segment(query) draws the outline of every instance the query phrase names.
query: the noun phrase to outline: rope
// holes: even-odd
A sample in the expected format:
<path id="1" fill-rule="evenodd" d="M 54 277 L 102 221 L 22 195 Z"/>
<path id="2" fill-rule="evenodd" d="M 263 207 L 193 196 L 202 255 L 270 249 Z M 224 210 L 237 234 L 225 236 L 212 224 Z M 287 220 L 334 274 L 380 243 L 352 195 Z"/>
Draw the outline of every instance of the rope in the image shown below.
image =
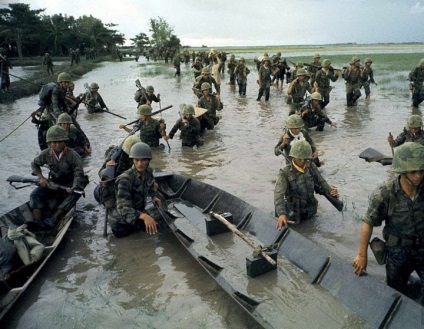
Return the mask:
<path id="1" fill-rule="evenodd" d="M 19 128 L 30 118 L 31 118 L 32 114 L 27 118 L 18 126 L 7 135 L 3 138 L 0 141 L 1 142 L 3 141 L 13 133 Z"/>

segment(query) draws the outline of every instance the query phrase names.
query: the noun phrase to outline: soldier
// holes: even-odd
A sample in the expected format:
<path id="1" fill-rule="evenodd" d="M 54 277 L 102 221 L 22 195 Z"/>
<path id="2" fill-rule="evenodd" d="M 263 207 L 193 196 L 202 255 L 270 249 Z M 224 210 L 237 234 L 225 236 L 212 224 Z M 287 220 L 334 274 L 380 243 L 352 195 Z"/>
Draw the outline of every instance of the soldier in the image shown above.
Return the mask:
<path id="1" fill-rule="evenodd" d="M 146 104 L 147 105 L 151 106 L 153 101 L 157 103 L 161 101 L 160 97 L 160 93 L 157 94 L 157 97 L 154 93 L 154 87 L 150 85 L 146 87 L 146 91 L 145 93 L 141 90 L 140 89 L 136 91 L 134 99 L 138 104 L 138 106 Z"/>
<path id="2" fill-rule="evenodd" d="M 68 104 L 66 100 L 66 93 L 68 89 L 71 79 L 70 74 L 63 72 L 58 75 L 57 81 L 57 85 L 53 89 L 51 97 L 51 108 L 47 106 L 46 111 L 47 111 L 46 115 L 49 119 L 50 123 L 50 127 L 56 124 L 57 119 L 60 114 L 69 112 L 69 108 Z"/>
<path id="3" fill-rule="evenodd" d="M 89 141 L 87 137 L 82 130 L 77 129 L 75 126 L 71 125 L 73 121 L 70 115 L 66 113 L 62 113 L 58 118 L 57 123 L 60 126 L 65 129 L 68 134 L 68 139 L 66 143 L 67 146 L 77 152 L 80 157 L 84 157 L 90 155 L 91 155 L 91 150 Z"/>
<path id="4" fill-rule="evenodd" d="M 234 72 L 234 76 L 236 77 L 239 89 L 238 91 L 240 95 L 246 96 L 247 80 L 247 76 L 250 72 L 249 68 L 245 65 L 245 61 L 244 57 L 240 57 L 239 64 L 235 67 Z"/>
<path id="5" fill-rule="evenodd" d="M 157 196 L 157 185 L 154 180 L 153 173 L 149 166 L 152 156 L 151 148 L 143 142 L 134 144 L 131 148 L 129 156 L 133 163 L 132 167 L 119 176 L 116 182 L 116 207 L 112 212 L 110 218 L 110 223 L 112 231 L 117 238 L 125 237 L 134 232 L 142 230 L 150 234 L 154 234 L 158 232 L 157 223 L 155 217 L 158 219 L 160 216 L 154 214 L 146 209 L 147 203 L 147 198 L 151 197 L 152 202 L 158 207 L 162 206 L 160 200 Z"/>
<path id="6" fill-rule="evenodd" d="M 202 84 L 206 82 L 210 85 L 209 93 L 212 94 L 212 85 L 214 85 L 216 92 L 216 97 L 220 99 L 220 86 L 216 81 L 210 74 L 209 68 L 206 67 L 202 69 L 202 73 L 201 76 L 197 77 L 194 83 L 193 88 L 197 89 L 197 90 L 201 89 Z M 202 94 L 197 93 L 197 94 L 200 99 L 201 95 Z"/>
<path id="7" fill-rule="evenodd" d="M 369 100 L 370 98 L 370 84 L 372 83 L 376 85 L 377 87 L 377 84 L 374 79 L 373 72 L 372 67 L 371 69 L 372 61 L 370 58 L 366 58 L 365 61 L 364 66 L 365 64 L 361 81 L 361 88 L 364 87 L 366 98 L 364 99 Z"/>
<path id="8" fill-rule="evenodd" d="M 30 194 L 30 206 L 34 222 L 30 224 L 31 228 L 37 227 L 43 229 L 52 229 L 60 218 L 63 215 L 75 205 L 81 194 L 73 193 L 73 190 L 77 190 L 82 191 L 87 183 L 87 179 L 84 175 L 83 166 L 80 156 L 73 150 L 67 147 L 65 142 L 68 141 L 67 133 L 61 126 L 53 126 L 47 130 L 47 143 L 49 143 L 49 148 L 44 150 L 37 156 L 36 156 L 31 164 L 33 175 L 39 176 L 39 186 Z M 42 212 L 47 207 L 49 199 L 56 199 L 61 202 L 53 216 L 49 218 L 45 218 L 46 214 Z M 49 181 L 68 187 L 66 191 L 60 190 L 53 190 L 48 187 Z M 44 177 L 41 168 L 46 165 L 50 168 L 49 178 Z"/>
<path id="9" fill-rule="evenodd" d="M 43 60 L 43 65 L 46 65 L 47 69 L 48 76 L 49 74 L 54 75 L 53 68 L 53 63 L 52 59 L 49 54 L 50 53 L 45 53 L 45 56 Z"/>
<path id="10" fill-rule="evenodd" d="M 174 77 L 176 76 L 180 76 L 181 74 L 181 63 L 180 56 L 181 55 L 177 54 L 176 55 L 173 62 L 174 67 L 176 71 L 175 72 Z"/>
<path id="11" fill-rule="evenodd" d="M 193 64 L 192 65 L 193 70 L 194 74 L 194 78 L 197 79 L 201 74 L 203 67 L 200 57 L 196 57 Z"/>
<path id="12" fill-rule="evenodd" d="M 198 119 L 194 117 L 195 111 L 193 105 L 185 105 L 182 111 L 183 118 L 178 119 L 176 123 L 168 135 L 163 138 L 166 140 L 173 139 L 175 134 L 178 130 L 182 131 L 180 137 L 182 141 L 182 146 L 192 147 L 199 145 L 200 137 L 200 123 Z"/>
<path id="13" fill-rule="evenodd" d="M 407 123 L 407 128 L 404 128 L 403 132 L 394 139 L 390 133 L 387 140 L 392 147 L 396 147 L 401 145 L 407 142 L 416 142 L 424 146 L 424 132 L 422 129 L 422 118 L 418 115 L 413 115 L 408 118 Z"/>
<path id="14" fill-rule="evenodd" d="M 314 163 L 309 161 L 312 157 L 312 150 L 310 144 L 305 140 L 300 140 L 293 143 L 289 154 L 291 158 L 291 163 L 284 168 L 280 170 L 274 192 L 274 197 L 275 213 L 278 218 L 276 228 L 280 229 L 284 226 L 288 226 L 289 221 L 296 223 L 313 217 L 317 213 L 318 200 L 314 197 L 315 185 L 320 185 L 334 197 L 338 197 L 338 192 L 336 188 L 329 185 L 321 175 Z"/>
<path id="15" fill-rule="evenodd" d="M 231 54 L 229 62 L 227 65 L 227 71 L 230 76 L 230 85 L 235 85 L 235 78 L 236 76 L 235 71 L 236 65 L 235 60 L 235 56 Z"/>
<path id="16" fill-rule="evenodd" d="M 9 91 L 10 83 L 9 69 L 13 69 L 12 65 L 7 57 L 4 53 L 4 48 L 1 48 L 0 55 L 0 75 L 1 83 L 0 88 L 1 92 L 4 92 Z"/>
<path id="17" fill-rule="evenodd" d="M 310 83 L 313 87 L 314 85 L 315 79 L 315 75 L 321 67 L 320 58 L 320 54 L 315 54 L 313 58 L 313 63 L 309 64 L 308 67 L 308 74 L 310 77 Z"/>
<path id="18" fill-rule="evenodd" d="M 321 109 L 319 105 L 322 100 L 321 94 L 317 92 L 311 93 L 311 99 L 306 105 L 306 106 L 301 109 L 301 116 L 305 124 L 306 129 L 311 128 L 317 126 L 316 131 L 323 131 L 326 122 L 331 125 L 331 127 L 337 128 L 337 125 L 329 119 L 324 110 Z"/>
<path id="19" fill-rule="evenodd" d="M 96 82 L 92 82 L 94 83 L 91 83 L 89 92 L 86 93 L 86 100 L 85 105 L 87 109 L 88 113 L 93 113 L 98 112 L 109 111 L 101 96 L 98 92 L 99 88 L 99 86 Z"/>
<path id="20" fill-rule="evenodd" d="M 321 95 L 323 99 L 320 104 L 321 109 L 325 109 L 326 105 L 328 105 L 330 101 L 330 93 L 332 89 L 330 85 L 330 80 L 334 82 L 338 79 L 341 70 L 334 70 L 331 66 L 331 62 L 329 59 L 325 59 L 322 63 L 322 67 L 315 75 L 315 80 L 314 85 L 315 91 L 318 91 Z"/>
<path id="21" fill-rule="evenodd" d="M 383 236 L 386 243 L 387 254 L 386 259 L 386 281 L 389 286 L 403 293 L 406 292 L 408 281 L 412 272 L 415 271 L 421 279 L 421 283 L 424 283 L 424 190 L 423 186 L 424 170 L 424 146 L 413 142 L 408 142 L 396 149 L 393 159 L 391 171 L 398 174 L 378 187 L 369 198 L 370 202 L 368 209 L 362 220 L 358 255 L 354 259 L 353 264 L 355 273 L 359 275 L 366 270 L 368 261 L 367 252 L 368 245 L 373 231 L 373 227 L 382 225 L 384 220 Z M 424 289 L 421 287 L 421 298 L 424 298 Z"/>
<path id="22" fill-rule="evenodd" d="M 412 70 L 409 74 L 409 79 L 410 81 L 409 88 L 412 92 L 412 106 L 414 107 L 418 107 L 418 106 L 424 99 L 424 59 L 420 59 L 419 66 Z"/>
<path id="23" fill-rule="evenodd" d="M 313 161 L 317 167 L 321 166 L 318 156 L 317 148 L 314 143 L 307 130 L 303 129 L 304 125 L 302 118 L 297 114 L 291 114 L 287 120 L 286 127 L 283 132 L 283 134 L 274 149 L 275 156 L 278 156 L 283 153 L 283 155 L 286 159 L 288 165 L 289 163 L 288 159 L 290 152 L 291 148 L 294 142 L 301 140 L 306 140 L 310 144 L 312 152 L 312 157 Z"/>
<path id="24" fill-rule="evenodd" d="M 287 93 L 291 98 L 290 107 L 290 114 L 299 113 L 305 102 L 305 97 L 307 90 L 311 95 L 313 91 L 311 84 L 306 80 L 306 71 L 303 69 L 299 69 L 296 74 L 296 78 L 292 81 L 288 88 Z"/>
<path id="25" fill-rule="evenodd" d="M 278 71 L 280 69 L 276 68 L 273 72 L 271 67 L 270 66 L 270 61 L 269 57 L 264 57 L 263 61 L 263 65 L 259 67 L 258 78 L 259 90 L 258 94 L 257 101 L 260 101 L 264 93 L 265 93 L 265 101 L 268 101 L 270 96 L 271 74 L 275 75 Z"/>
<path id="26" fill-rule="evenodd" d="M 166 126 L 163 120 L 158 121 L 152 117 L 152 109 L 149 105 L 145 104 L 139 106 L 137 110 L 137 114 L 139 115 L 140 119 L 138 123 L 138 129 L 140 132 L 140 140 L 145 143 L 151 147 L 155 147 L 159 146 L 159 139 L 166 137 Z M 130 132 L 133 130 L 121 124 L 119 128 L 124 130 Z"/>
<path id="27" fill-rule="evenodd" d="M 304 66 L 302 62 L 297 62 L 296 65 L 295 69 L 292 73 L 291 76 L 291 81 L 292 81 L 297 78 L 297 73 L 299 69 L 303 69 Z"/>
<path id="28" fill-rule="evenodd" d="M 281 58 L 281 52 L 278 52 L 276 56 L 273 59 L 273 66 L 274 68 L 278 68 L 280 70 L 273 76 L 272 83 L 277 80 L 276 85 L 278 88 L 279 84 L 279 80 L 281 80 L 281 90 L 283 87 L 284 81 L 284 77 L 286 73 L 286 70 L 289 70 L 289 67 L 285 58 Z"/>
<path id="29" fill-rule="evenodd" d="M 361 95 L 360 89 L 361 85 L 361 80 L 363 76 L 363 68 L 360 64 L 360 60 L 358 57 L 354 56 L 351 61 L 350 66 L 344 71 L 343 76 L 346 82 L 346 91 L 347 107 L 355 106 L 357 101 Z"/>
<path id="30" fill-rule="evenodd" d="M 203 134 L 205 129 L 212 130 L 217 123 L 218 123 L 220 119 L 217 115 L 217 111 L 221 111 L 222 109 L 221 103 L 219 99 L 214 95 L 210 93 L 210 84 L 206 82 L 201 85 L 201 91 L 203 95 L 198 101 L 198 107 L 202 108 L 207 109 L 207 112 L 200 117 L 201 133 Z"/>

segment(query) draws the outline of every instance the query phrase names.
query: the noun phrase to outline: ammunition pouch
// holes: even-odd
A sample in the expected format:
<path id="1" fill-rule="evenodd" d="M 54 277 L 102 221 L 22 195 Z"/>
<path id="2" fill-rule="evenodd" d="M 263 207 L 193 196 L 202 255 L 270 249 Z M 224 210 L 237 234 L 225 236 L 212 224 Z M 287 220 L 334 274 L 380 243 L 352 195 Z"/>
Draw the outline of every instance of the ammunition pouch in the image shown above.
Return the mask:
<path id="1" fill-rule="evenodd" d="M 387 250 L 386 243 L 382 240 L 377 237 L 374 237 L 370 243 L 370 247 L 379 265 L 383 265 L 386 263 L 387 255 Z"/>
<path id="2" fill-rule="evenodd" d="M 424 239 L 422 238 L 415 237 L 407 238 L 403 238 L 393 235 L 389 233 L 385 233 L 384 237 L 385 237 L 386 242 L 387 246 L 391 247 L 406 248 L 424 248 Z"/>

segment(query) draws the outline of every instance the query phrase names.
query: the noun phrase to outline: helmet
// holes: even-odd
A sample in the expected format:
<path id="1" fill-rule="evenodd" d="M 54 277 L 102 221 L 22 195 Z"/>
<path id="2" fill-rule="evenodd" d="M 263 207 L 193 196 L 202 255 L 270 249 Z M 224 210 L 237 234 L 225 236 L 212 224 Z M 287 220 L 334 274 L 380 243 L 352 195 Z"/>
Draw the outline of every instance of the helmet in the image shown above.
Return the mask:
<path id="1" fill-rule="evenodd" d="M 93 82 L 92 84 L 91 82 L 90 89 L 90 90 L 97 89 L 99 89 L 99 85 L 97 83 Z"/>
<path id="2" fill-rule="evenodd" d="M 306 74 L 306 70 L 302 68 L 301 68 L 297 70 L 297 76 L 305 76 Z"/>
<path id="3" fill-rule="evenodd" d="M 201 58 L 200 57 L 196 57 L 195 60 L 196 61 L 201 61 Z"/>
<path id="4" fill-rule="evenodd" d="M 146 91 L 152 93 L 154 92 L 154 90 L 153 86 L 150 85 L 146 87 Z"/>
<path id="5" fill-rule="evenodd" d="M 316 58 L 320 58 L 321 57 L 319 53 L 316 53 L 313 58 L 315 59 Z"/>
<path id="6" fill-rule="evenodd" d="M 322 97 L 320 93 L 319 92 L 315 92 L 311 94 L 311 99 L 314 100 L 322 101 Z"/>
<path id="7" fill-rule="evenodd" d="M 286 123 L 288 128 L 302 128 L 304 125 L 304 123 L 300 115 L 296 114 L 293 114 L 289 116 Z"/>
<path id="8" fill-rule="evenodd" d="M 406 142 L 397 148 L 394 154 L 393 160 L 392 162 L 391 171 L 399 174 L 411 172 L 424 170 L 424 146 L 418 143 L 412 142 Z"/>
<path id="9" fill-rule="evenodd" d="M 124 140 L 122 147 L 122 150 L 128 155 L 129 155 L 131 148 L 134 144 L 141 142 L 140 138 L 136 135 L 132 135 L 128 137 Z"/>
<path id="10" fill-rule="evenodd" d="M 73 81 L 69 82 L 69 87 L 73 87 L 76 85 L 72 82 Z"/>
<path id="11" fill-rule="evenodd" d="M 305 140 L 300 140 L 293 142 L 293 143 L 289 153 L 289 156 L 293 158 L 306 159 L 308 159 L 312 158 L 312 149 L 310 144 Z"/>
<path id="12" fill-rule="evenodd" d="M 409 117 L 407 121 L 407 127 L 410 128 L 418 128 L 422 127 L 422 120 L 420 116 L 418 115 L 413 115 Z"/>
<path id="13" fill-rule="evenodd" d="M 351 60 L 351 64 L 353 64 L 360 61 L 360 60 L 357 56 L 353 56 Z"/>
<path id="14" fill-rule="evenodd" d="M 277 52 L 277 56 L 281 56 L 281 52 Z"/>
<path id="15" fill-rule="evenodd" d="M 424 66 L 424 59 L 421 59 L 419 63 L 419 66 Z"/>
<path id="16" fill-rule="evenodd" d="M 142 115 L 152 115 L 152 110 L 151 106 L 147 105 L 148 104 L 145 104 L 138 106 L 137 110 L 137 114 Z"/>
<path id="17" fill-rule="evenodd" d="M 366 64 L 367 63 L 372 63 L 372 62 L 371 58 L 366 58 L 364 63 Z"/>
<path id="18" fill-rule="evenodd" d="M 265 52 L 263 56 L 266 57 L 270 56 L 269 55 L 268 52 Z"/>
<path id="19" fill-rule="evenodd" d="M 201 72 L 201 74 L 210 74 L 210 71 L 208 67 L 204 67 Z"/>
<path id="20" fill-rule="evenodd" d="M 324 61 L 323 59 L 322 66 L 328 66 L 332 63 L 331 62 L 329 59 L 325 59 Z"/>
<path id="21" fill-rule="evenodd" d="M 235 55 L 233 54 L 229 57 L 233 59 L 235 58 Z"/>
<path id="22" fill-rule="evenodd" d="M 63 113 L 59 115 L 57 122 L 59 124 L 69 124 L 73 123 L 72 119 L 70 115 L 66 113 Z"/>
<path id="23" fill-rule="evenodd" d="M 302 67 L 305 65 L 301 62 L 297 62 L 296 65 L 297 66 Z"/>
<path id="24" fill-rule="evenodd" d="M 150 146 L 145 143 L 141 142 L 140 142 L 133 144 L 133 145 L 130 150 L 129 157 L 131 159 L 152 159 L 152 154 Z"/>
<path id="25" fill-rule="evenodd" d="M 211 87 L 209 83 L 205 82 L 203 83 L 202 83 L 201 87 L 201 91 L 205 90 L 209 90 Z"/>
<path id="26" fill-rule="evenodd" d="M 188 104 L 187 104 L 183 107 L 182 114 L 183 115 L 191 115 L 189 114 L 193 115 L 195 114 L 195 110 L 193 106 Z"/>
<path id="27" fill-rule="evenodd" d="M 242 57 L 238 60 L 241 61 L 245 62 L 245 58 L 243 57 Z"/>
<path id="28" fill-rule="evenodd" d="M 63 82 L 69 82 L 71 81 L 71 77 L 68 73 L 64 72 L 63 72 L 58 75 L 57 80 L 58 83 Z"/>
<path id="29" fill-rule="evenodd" d="M 270 62 L 270 60 L 269 56 L 264 56 L 262 60 L 263 62 L 268 61 Z"/>
<path id="30" fill-rule="evenodd" d="M 46 135 L 46 141 L 47 143 L 54 142 L 66 141 L 69 139 L 67 131 L 63 128 L 60 126 L 56 125 L 49 128 Z"/>

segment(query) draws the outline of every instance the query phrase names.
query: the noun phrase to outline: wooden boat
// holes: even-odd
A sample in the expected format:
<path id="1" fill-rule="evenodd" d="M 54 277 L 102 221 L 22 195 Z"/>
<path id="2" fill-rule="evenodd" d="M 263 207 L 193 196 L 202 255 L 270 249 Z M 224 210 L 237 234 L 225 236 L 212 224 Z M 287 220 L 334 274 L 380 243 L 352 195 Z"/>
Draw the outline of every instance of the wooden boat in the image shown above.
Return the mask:
<path id="1" fill-rule="evenodd" d="M 377 278 L 367 275 L 359 277 L 354 274 L 351 264 L 319 246 L 291 229 L 279 233 L 275 228 L 276 220 L 253 206 L 224 191 L 212 186 L 180 175 L 156 171 L 155 176 L 159 186 L 159 190 L 166 200 L 161 214 L 176 236 L 189 252 L 216 281 L 246 312 L 256 323 L 265 328 L 388 328 L 417 328 L 422 327 L 423 306 L 391 288 Z M 235 227 L 259 245 L 277 242 L 279 246 L 270 253 L 277 261 L 276 269 L 251 278 L 252 261 L 258 258 L 252 256 L 252 248 L 231 232 L 227 232 L 211 235 L 216 228 L 209 214 L 210 210 L 222 214 L 227 218 L 231 218 Z"/>
<path id="2" fill-rule="evenodd" d="M 72 222 L 76 208 L 74 206 L 57 224 L 55 229 L 50 232 L 37 232 L 36 235 L 38 241 L 44 244 L 45 248 L 43 256 L 40 260 L 32 264 L 26 266 L 22 263 L 7 276 L 4 280 L 0 280 L 0 320 L 4 317 L 14 304 L 34 280 L 38 274 L 53 254 L 59 245 Z M 0 229 L 1 237 L 6 236 L 10 225 L 19 226 L 33 219 L 28 202 L 5 214 L 0 217 Z"/>

